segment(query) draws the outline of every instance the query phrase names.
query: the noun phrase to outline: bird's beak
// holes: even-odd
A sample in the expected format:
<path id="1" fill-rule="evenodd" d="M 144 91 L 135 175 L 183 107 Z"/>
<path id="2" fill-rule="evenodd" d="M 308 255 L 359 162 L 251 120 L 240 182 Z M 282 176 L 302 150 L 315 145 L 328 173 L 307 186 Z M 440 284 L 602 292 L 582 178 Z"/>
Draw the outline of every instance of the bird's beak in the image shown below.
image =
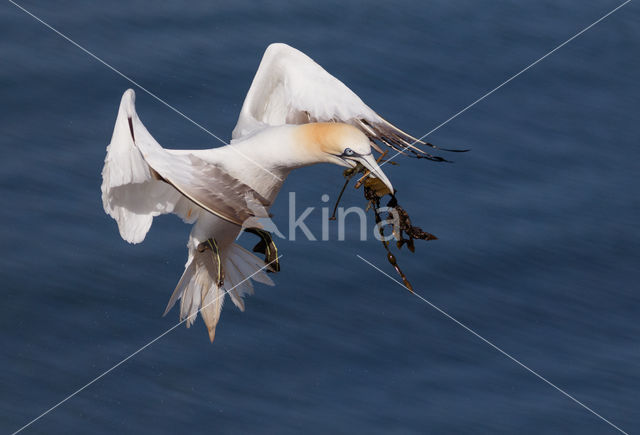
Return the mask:
<path id="1" fill-rule="evenodd" d="M 391 193 L 392 194 L 396 193 L 390 181 L 382 171 L 371 153 L 364 156 L 359 156 L 351 159 L 360 163 L 367 169 L 376 177 L 386 185 Z"/>

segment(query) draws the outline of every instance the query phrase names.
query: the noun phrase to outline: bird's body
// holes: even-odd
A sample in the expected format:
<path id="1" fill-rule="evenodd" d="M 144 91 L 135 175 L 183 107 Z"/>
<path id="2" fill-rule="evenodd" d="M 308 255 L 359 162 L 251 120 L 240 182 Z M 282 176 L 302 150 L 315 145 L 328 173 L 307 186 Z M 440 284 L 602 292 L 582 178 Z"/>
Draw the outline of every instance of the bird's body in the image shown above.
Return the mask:
<path id="1" fill-rule="evenodd" d="M 180 299 L 180 315 L 190 326 L 200 310 L 213 341 L 225 294 L 229 295 L 236 306 L 244 311 L 243 296 L 253 292 L 252 280 L 269 285 L 274 284 L 264 271 L 265 262 L 234 242 L 243 228 L 259 226 L 259 218 L 269 217 L 268 212 L 289 173 L 297 168 L 323 162 L 349 167 L 361 164 L 394 191 L 389 181 L 379 168 L 371 152 L 374 139 L 402 152 L 421 153 L 427 158 L 436 159 L 410 143 L 413 139 L 378 116 L 344 85 L 299 51 L 282 44 L 272 44 L 267 50 L 245 101 L 230 144 L 209 150 L 172 150 L 162 148 L 149 133 L 135 111 L 135 93 L 130 89 L 123 95 L 112 139 L 107 151 L 103 173 L 102 196 L 105 211 L 117 221 L 121 236 L 131 244 L 143 241 L 155 215 L 174 213 L 193 226 L 188 243 L 188 258 L 183 275 L 170 299 L 167 311 Z"/>

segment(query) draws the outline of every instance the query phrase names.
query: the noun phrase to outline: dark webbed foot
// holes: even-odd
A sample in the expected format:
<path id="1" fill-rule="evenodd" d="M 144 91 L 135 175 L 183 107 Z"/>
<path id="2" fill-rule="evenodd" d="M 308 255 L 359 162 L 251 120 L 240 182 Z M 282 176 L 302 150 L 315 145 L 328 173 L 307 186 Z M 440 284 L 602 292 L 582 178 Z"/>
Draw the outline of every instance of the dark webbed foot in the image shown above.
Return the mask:
<path id="1" fill-rule="evenodd" d="M 264 261 L 267 265 L 267 272 L 275 273 L 280 271 L 280 266 L 277 248 L 270 233 L 264 230 L 256 228 L 246 228 L 245 231 L 259 236 L 261 240 L 254 246 L 253 251 L 264 255 L 265 257 Z"/>
<path id="2" fill-rule="evenodd" d="M 197 247 L 197 251 L 201 253 L 210 250 L 212 254 L 213 260 L 213 265 L 217 275 L 216 280 L 218 287 L 222 287 L 224 283 L 224 272 L 220 255 L 220 252 L 217 243 L 214 238 L 209 238 L 204 242 L 200 243 Z"/>

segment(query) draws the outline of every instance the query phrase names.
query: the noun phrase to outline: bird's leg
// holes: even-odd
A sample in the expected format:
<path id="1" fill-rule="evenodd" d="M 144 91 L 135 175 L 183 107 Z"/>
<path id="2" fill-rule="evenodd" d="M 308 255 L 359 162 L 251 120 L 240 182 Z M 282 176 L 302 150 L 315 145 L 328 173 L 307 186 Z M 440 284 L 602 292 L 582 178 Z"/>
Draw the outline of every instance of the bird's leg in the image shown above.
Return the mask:
<path id="1" fill-rule="evenodd" d="M 253 251 L 265 255 L 265 259 L 264 260 L 267 265 L 267 272 L 275 273 L 280 271 L 280 266 L 277 248 L 270 233 L 264 230 L 256 228 L 245 228 L 245 231 L 259 236 L 261 240 L 254 246 Z"/>
<path id="2" fill-rule="evenodd" d="M 221 258 L 220 253 L 217 242 L 214 238 L 209 238 L 204 242 L 200 243 L 197 247 L 198 252 L 203 253 L 208 250 L 210 250 L 212 254 L 213 260 L 214 269 L 216 272 L 217 276 L 215 277 L 216 283 L 219 288 L 224 284 L 224 272 Z"/>

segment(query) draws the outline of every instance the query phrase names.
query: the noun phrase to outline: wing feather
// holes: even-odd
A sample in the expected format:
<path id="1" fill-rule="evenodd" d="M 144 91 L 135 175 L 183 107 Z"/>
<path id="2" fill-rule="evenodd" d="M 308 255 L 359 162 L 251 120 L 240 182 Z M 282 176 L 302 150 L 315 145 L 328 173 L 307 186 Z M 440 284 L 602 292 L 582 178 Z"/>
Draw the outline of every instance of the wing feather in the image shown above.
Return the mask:
<path id="1" fill-rule="evenodd" d="M 135 93 L 129 89 L 123 96 L 113 138 L 109 147 L 103 175 L 103 199 L 106 211 L 118 221 L 120 227 L 135 233 L 135 237 L 124 237 L 128 240 L 141 241 L 151 225 L 153 216 L 173 212 L 180 215 L 186 222 L 193 222 L 198 216 L 192 216 L 192 208 L 203 209 L 228 221 L 241 226 L 244 221 L 253 217 L 269 217 L 267 210 L 269 202 L 249 186 L 227 173 L 221 164 L 207 161 L 190 153 L 174 153 L 164 149 L 148 131 L 135 111 Z M 111 206 L 116 199 L 120 199 L 119 208 Z M 122 217 L 118 213 L 127 215 Z"/>
<path id="2" fill-rule="evenodd" d="M 188 223 L 194 223 L 200 210 L 168 184 L 155 180 L 153 175 L 134 141 L 135 124 L 140 120 L 135 115 L 135 95 L 133 90 L 127 90 L 122 97 L 111 141 L 107 148 L 107 153 L 102 173 L 103 181 L 101 186 L 103 207 L 106 213 L 116 220 L 122 238 L 131 243 L 139 243 L 144 239 L 153 221 L 153 217 L 166 213 L 175 213 Z M 190 208 L 197 208 L 197 210 L 189 212 Z M 140 128 L 146 130 L 140 122 Z"/>
<path id="3" fill-rule="evenodd" d="M 285 44 L 275 43 L 267 48 L 242 107 L 240 115 L 232 136 L 234 140 L 245 137 L 266 126 L 315 122 L 341 122 L 354 125 L 367 135 L 378 152 L 382 152 L 376 142 L 411 157 L 440 161 L 446 161 L 441 157 L 435 156 L 423 150 L 418 146 L 426 146 L 436 149 L 441 149 L 430 143 L 417 139 L 394 126 L 376 113 L 342 82 L 330 74 L 305 54 Z"/>
<path id="4" fill-rule="evenodd" d="M 232 223 L 242 226 L 243 222 L 251 218 L 265 218 L 269 217 L 267 210 L 270 204 L 268 200 L 246 184 L 229 174 L 218 164 L 205 161 L 191 154 L 181 155 L 172 154 L 163 150 L 150 153 L 145 155 L 145 159 L 161 179 L 172 186 L 183 195 L 204 209 Z M 256 199 L 261 207 L 254 207 Z"/>

